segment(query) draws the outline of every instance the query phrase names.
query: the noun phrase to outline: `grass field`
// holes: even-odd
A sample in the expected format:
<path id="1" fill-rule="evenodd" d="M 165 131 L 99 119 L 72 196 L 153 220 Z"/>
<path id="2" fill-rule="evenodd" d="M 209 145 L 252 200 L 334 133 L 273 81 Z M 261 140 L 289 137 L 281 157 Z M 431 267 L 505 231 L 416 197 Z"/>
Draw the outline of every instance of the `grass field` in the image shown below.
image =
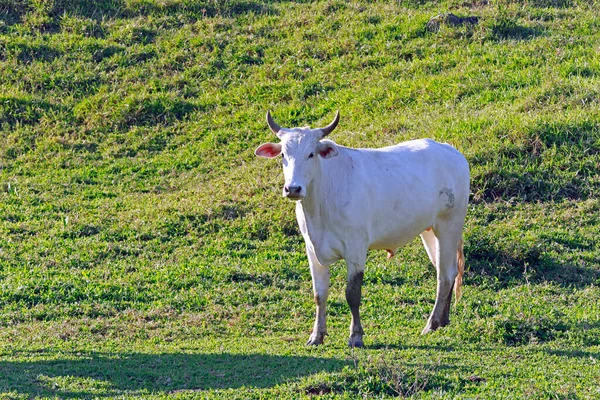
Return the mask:
<path id="1" fill-rule="evenodd" d="M 0 0 L 0 398 L 31 398 L 357 398 L 361 397 L 590 399 L 600 397 L 600 28 L 599 3 L 581 0 L 302 1 L 214 0 Z M 424 136 L 451 143 L 465 154 L 471 166 L 472 195 L 465 230 L 466 271 L 463 298 L 451 311 L 451 325 L 423 337 L 419 334 L 435 301 L 435 273 L 418 239 L 387 261 L 384 252 L 369 252 L 363 291 L 362 309 L 366 349 L 346 348 L 350 314 L 344 296 L 345 264 L 334 264 L 328 310 L 328 336 L 323 346 L 305 347 L 315 317 L 310 274 L 291 203 L 281 198 L 282 173 L 279 162 L 257 159 L 252 152 L 259 143 L 274 140 L 263 118 L 268 109 L 281 126 L 325 125 L 339 108 L 342 122 L 330 138 L 346 146 L 378 147 Z M 429 18 L 445 12 L 480 18 L 476 25 L 454 26 L 442 23 L 438 32 L 427 31 Z"/>

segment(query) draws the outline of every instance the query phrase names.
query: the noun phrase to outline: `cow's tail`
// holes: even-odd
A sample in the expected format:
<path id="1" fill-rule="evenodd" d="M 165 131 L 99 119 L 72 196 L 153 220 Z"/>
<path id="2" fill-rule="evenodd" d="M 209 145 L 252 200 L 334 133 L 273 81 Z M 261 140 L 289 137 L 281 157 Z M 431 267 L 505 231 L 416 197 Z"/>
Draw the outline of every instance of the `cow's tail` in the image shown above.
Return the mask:
<path id="1" fill-rule="evenodd" d="M 463 276 L 465 265 L 464 255 L 463 250 L 463 246 L 464 242 L 461 236 L 457 251 L 457 261 L 458 273 L 455 279 L 454 285 L 455 299 L 455 303 L 457 303 L 461 296 L 463 280 Z"/>

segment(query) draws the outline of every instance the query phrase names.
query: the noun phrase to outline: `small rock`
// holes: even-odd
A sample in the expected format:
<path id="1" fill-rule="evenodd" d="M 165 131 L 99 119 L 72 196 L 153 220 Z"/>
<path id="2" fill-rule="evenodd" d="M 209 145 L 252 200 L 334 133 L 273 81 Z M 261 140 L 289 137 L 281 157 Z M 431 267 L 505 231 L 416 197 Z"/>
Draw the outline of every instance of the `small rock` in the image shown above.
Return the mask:
<path id="1" fill-rule="evenodd" d="M 479 17 L 475 16 L 459 17 L 451 13 L 447 13 L 443 14 L 440 14 L 431 18 L 427 24 L 427 29 L 432 32 L 436 32 L 439 31 L 441 24 L 444 23 L 451 26 L 470 25 L 475 25 L 479 22 Z"/>
<path id="2" fill-rule="evenodd" d="M 487 381 L 485 379 L 476 375 L 472 375 L 467 378 L 470 381 L 476 383 L 483 382 Z"/>

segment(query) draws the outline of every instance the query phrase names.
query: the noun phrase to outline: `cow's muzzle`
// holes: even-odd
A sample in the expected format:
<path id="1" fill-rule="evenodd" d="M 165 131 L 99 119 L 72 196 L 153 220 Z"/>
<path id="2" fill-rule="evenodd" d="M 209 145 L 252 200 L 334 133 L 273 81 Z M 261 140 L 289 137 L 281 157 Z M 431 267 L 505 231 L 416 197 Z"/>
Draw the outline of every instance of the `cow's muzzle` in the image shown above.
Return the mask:
<path id="1" fill-rule="evenodd" d="M 283 196 L 291 200 L 300 200 L 305 196 L 302 192 L 302 187 L 300 186 L 284 186 L 283 192 Z"/>

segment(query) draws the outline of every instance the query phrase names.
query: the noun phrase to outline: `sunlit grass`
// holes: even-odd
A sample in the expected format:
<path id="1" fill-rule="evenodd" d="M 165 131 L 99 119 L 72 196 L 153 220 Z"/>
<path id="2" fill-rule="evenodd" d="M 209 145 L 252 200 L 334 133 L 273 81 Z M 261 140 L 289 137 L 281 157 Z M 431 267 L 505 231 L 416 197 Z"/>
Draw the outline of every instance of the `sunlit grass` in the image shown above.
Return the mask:
<path id="1" fill-rule="evenodd" d="M 599 223 L 600 155 L 600 37 L 595 6 L 578 0 L 349 2 L 345 1 L 268 2 L 244 0 L 212 1 L 0 1 L 0 328 L 0 398 L 174 397 L 247 398 L 316 396 L 347 398 L 397 396 L 432 398 L 596 398 L 599 394 L 600 317 Z M 378 251 L 368 254 L 362 306 L 367 350 L 346 349 L 349 314 L 344 295 L 345 265 L 333 265 L 327 343 L 317 348 L 305 347 L 314 312 L 310 275 L 291 203 L 281 198 L 282 173 L 278 162 L 255 159 L 254 147 L 274 138 L 263 119 L 268 109 L 282 126 L 324 125 L 340 110 L 342 119 L 331 139 L 351 147 L 378 147 L 425 136 L 454 144 L 470 161 L 472 194 L 465 230 L 467 267 L 464 296 L 451 312 L 451 325 L 428 336 L 419 335 L 435 298 L 435 274 L 419 241 L 411 243 L 389 262 Z M 435 33 L 425 29 L 430 17 L 447 12 L 481 17 L 477 26 L 443 26 Z"/>

